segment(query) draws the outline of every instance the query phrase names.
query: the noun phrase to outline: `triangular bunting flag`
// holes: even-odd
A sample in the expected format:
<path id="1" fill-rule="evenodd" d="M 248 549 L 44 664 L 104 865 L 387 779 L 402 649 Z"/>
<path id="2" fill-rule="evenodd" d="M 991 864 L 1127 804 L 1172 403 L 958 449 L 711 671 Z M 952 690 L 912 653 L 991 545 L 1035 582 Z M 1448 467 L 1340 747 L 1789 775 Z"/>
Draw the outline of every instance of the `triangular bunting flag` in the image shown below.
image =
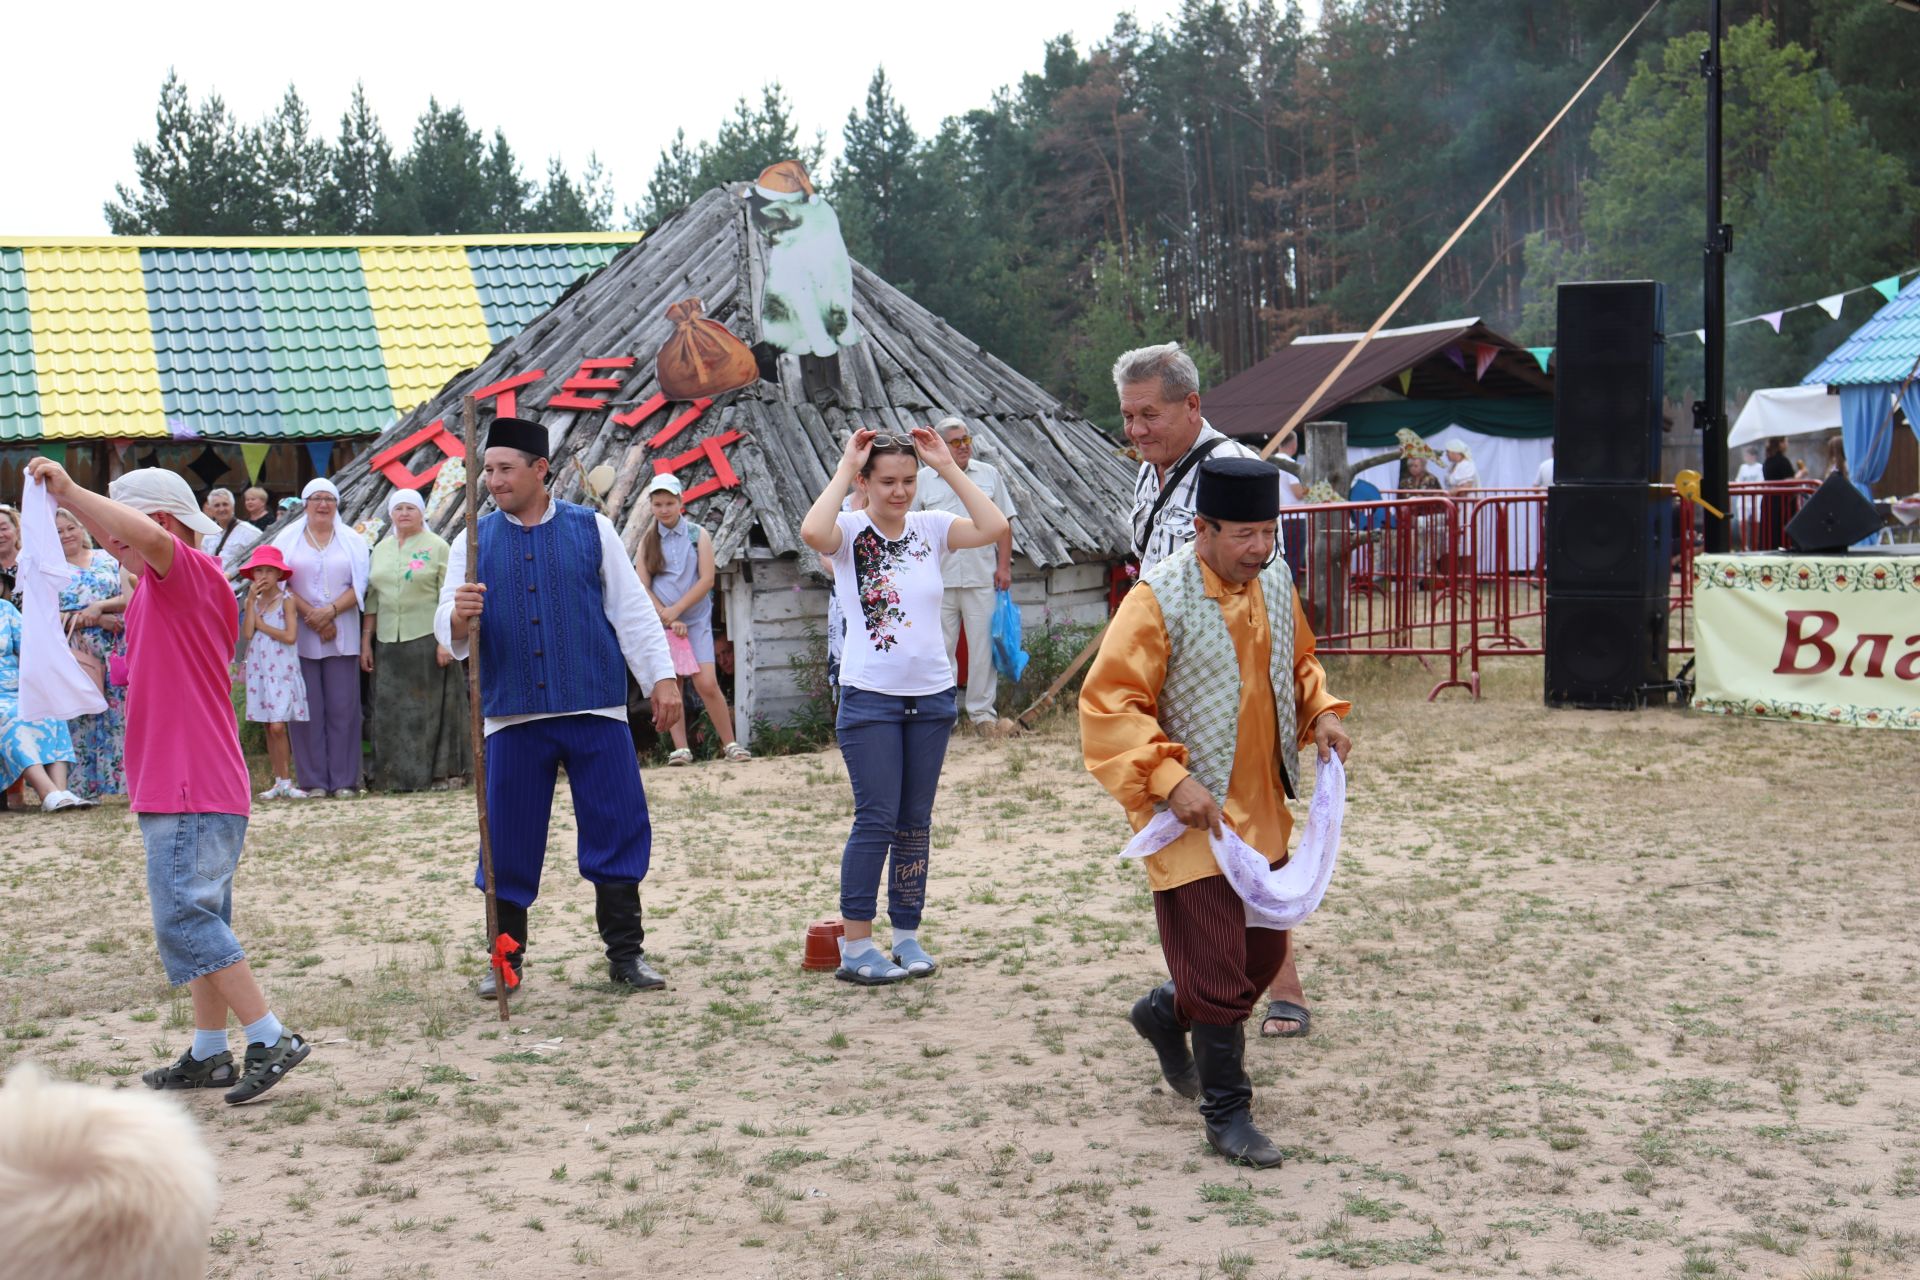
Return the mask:
<path id="1" fill-rule="evenodd" d="M 1398 373 L 1398 379 L 1402 395 L 1410 394 L 1410 387 L 1413 371 L 1409 368 Z"/>
<path id="2" fill-rule="evenodd" d="M 168 418 L 166 421 L 171 438 L 176 441 L 194 440 L 199 438 L 196 431 L 189 426 L 181 418 Z"/>
<path id="3" fill-rule="evenodd" d="M 1476 380 L 1482 379 L 1498 353 L 1498 348 L 1490 344 L 1480 343 L 1472 343 L 1475 354 L 1475 374 Z"/>
<path id="4" fill-rule="evenodd" d="M 127 451 L 134 442 L 130 439 L 115 439 L 111 443 L 117 459 L 124 460 Z"/>
<path id="5" fill-rule="evenodd" d="M 258 484 L 261 471 L 271 446 L 265 443 L 248 443 L 239 445 L 250 483 Z"/>
<path id="6" fill-rule="evenodd" d="M 1449 345 L 1445 350 L 1444 354 L 1451 362 L 1464 371 L 1466 366 L 1462 352 L 1457 345 Z"/>
<path id="7" fill-rule="evenodd" d="M 1543 373 L 1548 372 L 1551 356 L 1554 348 L 1550 346 L 1527 348 L 1528 353 L 1535 359 Z"/>
<path id="8" fill-rule="evenodd" d="M 1703 329 L 1697 329 L 1692 333 L 1703 346 L 1706 342 L 1706 331 Z"/>
<path id="9" fill-rule="evenodd" d="M 63 441 L 42 441 L 39 445 L 37 451 L 40 456 L 47 457 L 65 466 L 67 456 L 67 444 Z"/>
<path id="10" fill-rule="evenodd" d="M 1897 274 L 1875 282 L 1871 286 L 1883 295 L 1886 300 L 1891 301 L 1896 297 L 1900 289 L 1899 278 Z"/>
<path id="11" fill-rule="evenodd" d="M 334 444 L 330 441 L 309 441 L 306 445 L 316 476 L 326 477 Z"/>
<path id="12" fill-rule="evenodd" d="M 1764 313 L 1760 318 L 1768 324 L 1776 334 L 1780 333 L 1784 310 L 1777 310 L 1769 313 Z"/>
<path id="13" fill-rule="evenodd" d="M 1830 318 L 1837 320 L 1840 316 L 1845 296 L 1843 292 L 1821 298 L 1817 301 L 1817 305 L 1827 312 Z"/>

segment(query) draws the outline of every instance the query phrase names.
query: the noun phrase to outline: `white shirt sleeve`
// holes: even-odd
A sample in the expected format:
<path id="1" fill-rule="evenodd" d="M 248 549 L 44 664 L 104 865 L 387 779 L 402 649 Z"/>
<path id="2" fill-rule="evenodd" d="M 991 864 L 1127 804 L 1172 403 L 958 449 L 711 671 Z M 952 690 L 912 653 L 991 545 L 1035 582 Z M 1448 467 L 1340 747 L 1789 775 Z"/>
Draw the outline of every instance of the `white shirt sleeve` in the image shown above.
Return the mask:
<path id="1" fill-rule="evenodd" d="M 677 679 L 665 632 L 614 525 L 605 515 L 594 514 L 601 541 L 601 573 L 604 612 L 615 632 L 628 667 L 641 687 L 649 695 L 657 682 Z M 454 566 L 450 558 L 449 578 Z"/>
<path id="2" fill-rule="evenodd" d="M 469 655 L 470 645 L 468 641 L 455 641 L 452 634 L 451 621 L 455 589 L 466 582 L 467 542 L 464 532 L 459 532 L 449 543 L 446 572 L 443 579 L 433 625 L 436 640 L 450 652 L 456 660 L 465 660 Z"/>
<path id="3" fill-rule="evenodd" d="M 256 527 L 244 522 L 236 522 L 221 556 L 223 572 L 229 574 L 236 572 L 249 556 L 251 549 L 261 541 L 263 535 Z"/>

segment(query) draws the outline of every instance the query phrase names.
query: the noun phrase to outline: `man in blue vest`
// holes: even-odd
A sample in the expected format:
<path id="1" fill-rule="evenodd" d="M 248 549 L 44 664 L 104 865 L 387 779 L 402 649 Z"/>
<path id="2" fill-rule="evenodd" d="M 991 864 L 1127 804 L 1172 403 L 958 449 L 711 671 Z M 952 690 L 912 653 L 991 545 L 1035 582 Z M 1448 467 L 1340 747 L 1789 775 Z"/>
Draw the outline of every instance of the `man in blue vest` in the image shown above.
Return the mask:
<path id="1" fill-rule="evenodd" d="M 567 769 L 577 819 L 579 868 L 596 889 L 596 916 L 614 984 L 637 990 L 660 988 L 666 981 L 644 961 L 639 885 L 650 865 L 650 823 L 625 711 L 628 670 L 650 696 L 655 726 L 663 734 L 682 716 L 680 692 L 662 628 L 614 527 L 604 515 L 548 495 L 549 443 L 545 427 L 521 418 L 496 418 L 488 429 L 483 479 L 497 509 L 478 520 L 479 582 L 466 584 L 466 539 L 454 540 L 435 620 L 436 638 L 458 658 L 467 658 L 473 620 L 483 621 L 479 633 L 486 744 L 487 798 L 501 930 L 522 945 L 511 959 L 518 973 L 528 939 L 528 912 L 538 893 L 557 769 Z M 478 995 L 494 999 L 496 975 L 490 964 Z"/>

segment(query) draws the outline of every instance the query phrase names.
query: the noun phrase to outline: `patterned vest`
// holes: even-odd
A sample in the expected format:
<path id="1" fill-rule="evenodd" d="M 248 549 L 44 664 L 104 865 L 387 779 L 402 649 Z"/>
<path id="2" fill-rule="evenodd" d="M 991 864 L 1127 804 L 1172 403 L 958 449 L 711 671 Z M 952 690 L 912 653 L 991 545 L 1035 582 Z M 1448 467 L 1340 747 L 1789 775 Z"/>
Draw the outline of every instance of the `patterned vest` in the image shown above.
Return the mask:
<path id="1" fill-rule="evenodd" d="M 554 499 L 555 515 L 541 524 L 526 526 L 513 523 L 497 510 L 479 520 L 479 571 L 489 593 L 480 638 L 483 678 L 483 711 L 489 717 L 529 714 L 563 714 L 626 705 L 626 666 L 617 635 L 605 616 L 599 531 L 590 509 Z"/>
<path id="2" fill-rule="evenodd" d="M 1168 737 L 1188 748 L 1188 769 L 1220 804 L 1225 802 L 1234 766 L 1242 691 L 1238 659 L 1219 604 L 1206 594 L 1200 562 L 1191 542 L 1156 565 L 1141 581 L 1151 587 L 1161 608 L 1169 640 L 1168 671 L 1159 697 L 1159 720 Z M 1297 710 L 1295 702 L 1293 584 L 1290 568 L 1280 556 L 1257 578 L 1270 620 L 1270 678 L 1278 731 L 1272 757 L 1285 795 L 1295 797 L 1297 776 Z"/>

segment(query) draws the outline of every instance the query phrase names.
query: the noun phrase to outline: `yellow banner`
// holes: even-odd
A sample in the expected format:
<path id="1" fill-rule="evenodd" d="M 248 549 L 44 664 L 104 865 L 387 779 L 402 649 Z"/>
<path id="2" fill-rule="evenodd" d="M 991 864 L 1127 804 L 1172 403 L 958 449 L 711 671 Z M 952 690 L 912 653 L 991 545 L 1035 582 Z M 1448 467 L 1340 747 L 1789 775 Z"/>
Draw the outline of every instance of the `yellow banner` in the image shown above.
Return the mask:
<path id="1" fill-rule="evenodd" d="M 1694 563 L 1694 607 L 1697 632 L 1694 709 L 1711 713 L 1881 728 L 1920 729 L 1920 555 L 1890 555 L 1769 557 L 1699 556 Z"/>

